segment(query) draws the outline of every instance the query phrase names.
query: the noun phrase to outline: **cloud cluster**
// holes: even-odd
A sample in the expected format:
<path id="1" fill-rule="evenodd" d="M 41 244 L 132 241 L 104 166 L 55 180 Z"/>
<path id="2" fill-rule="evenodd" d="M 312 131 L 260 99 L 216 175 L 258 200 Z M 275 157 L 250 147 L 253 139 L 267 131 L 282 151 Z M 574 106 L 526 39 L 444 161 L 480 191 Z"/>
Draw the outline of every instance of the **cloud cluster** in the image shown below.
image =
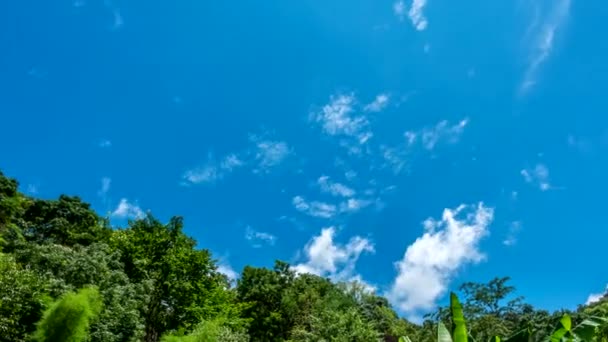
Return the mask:
<path id="1" fill-rule="evenodd" d="M 608 284 L 605 291 L 601 293 L 591 294 L 589 295 L 585 304 L 585 305 L 589 305 L 600 301 L 603 298 L 607 296 L 608 296 Z"/>
<path id="2" fill-rule="evenodd" d="M 304 253 L 306 258 L 305 262 L 293 266 L 294 270 L 299 273 L 308 273 L 323 276 L 327 276 L 337 281 L 346 281 L 355 280 L 362 282 L 361 277 L 355 274 L 355 270 L 356 264 L 362 253 L 374 253 L 375 251 L 373 243 L 367 239 L 359 236 L 351 238 L 346 245 L 342 245 L 334 241 L 336 230 L 334 227 L 323 228 L 319 235 L 312 238 L 307 244 L 304 249 Z"/>
<path id="3" fill-rule="evenodd" d="M 426 29 L 428 25 L 428 21 L 423 12 L 424 8 L 427 4 L 427 0 L 413 0 L 412 5 L 408 13 L 408 16 L 413 25 L 418 31 L 422 31 Z"/>
<path id="4" fill-rule="evenodd" d="M 484 255 L 479 251 L 479 241 L 488 234 L 488 228 L 493 219 L 493 209 L 485 207 L 482 202 L 475 206 L 468 206 L 462 205 L 455 209 L 445 209 L 441 220 L 427 219 L 424 223 L 424 234 L 406 249 L 403 259 L 396 263 L 398 273 L 387 296 L 400 311 L 413 315 L 422 310 L 431 310 L 436 304 L 437 299 L 446 292 L 449 283 L 458 270 L 466 264 L 478 263 L 484 259 Z"/>
<path id="5" fill-rule="evenodd" d="M 552 187 L 549 180 L 549 171 L 547 167 L 543 164 L 538 163 L 534 168 L 522 169 L 520 172 L 526 183 L 532 184 L 537 187 L 542 191 L 546 191 L 551 189 Z"/>
<path id="6" fill-rule="evenodd" d="M 444 142 L 452 144 L 458 142 L 469 122 L 468 118 L 466 118 L 452 125 L 448 120 L 442 120 L 432 127 L 426 127 L 419 131 L 405 131 L 404 136 L 407 142 L 408 146 L 412 146 L 419 141 L 425 149 L 432 150 L 440 143 Z"/>
<path id="7" fill-rule="evenodd" d="M 331 181 L 330 177 L 326 176 L 321 176 L 317 182 L 322 192 L 330 194 L 334 196 L 348 197 L 352 197 L 357 193 L 353 189 L 343 184 L 336 182 Z"/>
<path id="8" fill-rule="evenodd" d="M 255 135 L 251 135 L 249 140 L 253 147 L 244 150 L 238 153 L 232 153 L 225 156 L 218 161 L 209 153 L 207 160 L 202 166 L 187 170 L 182 176 L 182 185 L 207 184 L 214 184 L 233 172 L 238 169 L 246 166 L 250 167 L 252 172 L 256 174 L 267 174 L 273 169 L 282 164 L 293 152 L 286 142 L 267 139 L 263 137 Z"/>

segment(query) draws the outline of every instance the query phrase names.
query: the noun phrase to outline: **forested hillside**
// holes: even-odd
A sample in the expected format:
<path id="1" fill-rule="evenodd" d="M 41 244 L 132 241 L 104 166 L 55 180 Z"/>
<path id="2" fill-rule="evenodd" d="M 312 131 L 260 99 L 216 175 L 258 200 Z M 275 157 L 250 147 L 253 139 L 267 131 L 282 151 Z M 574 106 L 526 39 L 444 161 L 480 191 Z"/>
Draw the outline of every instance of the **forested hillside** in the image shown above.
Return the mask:
<path id="1" fill-rule="evenodd" d="M 427 317 L 421 326 L 399 317 L 385 298 L 367 291 L 365 287 L 356 283 L 332 283 L 329 279 L 307 274 L 297 275 L 286 262 L 277 261 L 273 269 L 246 266 L 235 284 L 219 272 L 216 261 L 208 250 L 196 248 L 196 242 L 184 233 L 180 216 L 163 223 L 149 215 L 143 219 L 130 222 L 126 227 L 114 228 L 77 197 L 61 196 L 55 201 L 33 198 L 18 192 L 18 182 L 0 173 L 0 341 L 198 341 L 395 341 L 405 335 L 412 341 L 437 341 L 438 322 L 453 324 L 449 308 L 441 308 Z M 467 335 L 476 341 L 488 341 L 495 336 L 508 336 L 526 330 L 526 340 L 541 340 L 557 329 L 565 312 L 549 312 L 529 306 L 516 292 L 508 278 L 496 278 L 485 284 L 465 283 L 458 289 L 467 323 Z M 593 316 L 608 317 L 608 296 L 568 314 L 574 326 Z M 593 327 L 594 341 L 607 341 L 608 324 L 600 320 Z M 568 275 L 564 273 L 547 280 L 547 286 Z"/>

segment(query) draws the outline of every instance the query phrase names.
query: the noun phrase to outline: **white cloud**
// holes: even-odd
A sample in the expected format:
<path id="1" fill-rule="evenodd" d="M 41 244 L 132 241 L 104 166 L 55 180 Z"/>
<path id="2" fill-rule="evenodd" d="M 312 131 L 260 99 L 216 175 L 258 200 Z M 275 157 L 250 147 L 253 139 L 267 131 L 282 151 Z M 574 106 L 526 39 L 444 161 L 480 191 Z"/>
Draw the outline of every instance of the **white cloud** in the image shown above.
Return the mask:
<path id="1" fill-rule="evenodd" d="M 365 116 L 360 116 L 354 115 L 354 108 L 356 100 L 353 94 L 348 95 L 332 96 L 330 99 L 330 103 L 323 106 L 320 112 L 311 114 L 312 120 L 320 124 L 325 133 L 332 136 L 343 136 L 355 138 L 361 144 L 365 143 L 374 135 L 368 129 L 369 122 Z"/>
<path id="2" fill-rule="evenodd" d="M 353 189 L 343 184 L 331 181 L 331 179 L 327 176 L 321 176 L 317 182 L 322 192 L 330 194 L 334 196 L 348 197 L 352 197 L 357 193 Z"/>
<path id="3" fill-rule="evenodd" d="M 546 191 L 552 189 L 552 187 L 549 181 L 549 172 L 547 167 L 543 164 L 538 164 L 532 169 L 524 169 L 519 172 L 523 177 L 526 182 L 534 185 L 538 187 L 542 191 Z"/>
<path id="4" fill-rule="evenodd" d="M 364 208 L 369 206 L 369 205 L 373 204 L 373 201 L 360 199 L 351 198 L 346 201 L 341 203 L 340 206 L 340 212 L 343 213 L 354 213 L 359 211 Z"/>
<path id="5" fill-rule="evenodd" d="M 246 229 L 245 238 L 252 243 L 253 248 L 261 248 L 263 243 L 264 244 L 272 246 L 276 244 L 277 237 L 269 233 L 257 231 L 252 228 L 249 225 Z"/>
<path id="6" fill-rule="evenodd" d="M 258 167 L 253 172 L 268 172 L 272 168 L 281 164 L 292 152 L 287 143 L 282 141 L 278 141 L 264 140 L 258 141 L 258 138 L 254 137 L 252 139 L 255 143 L 256 147 L 255 158 Z"/>
<path id="7" fill-rule="evenodd" d="M 368 112 L 379 112 L 386 108 L 389 104 L 390 98 L 388 94 L 381 94 L 377 95 L 374 101 L 368 104 L 364 107 L 364 110 Z"/>
<path id="8" fill-rule="evenodd" d="M 608 286 L 607 284 L 606 290 L 602 293 L 591 294 L 589 295 L 585 304 L 585 305 L 589 305 L 598 302 L 608 294 Z"/>
<path id="9" fill-rule="evenodd" d="M 399 174 L 406 166 L 406 162 L 405 149 L 389 147 L 385 146 L 381 146 L 380 148 L 383 158 L 385 162 L 385 167 L 392 169 L 395 174 Z"/>
<path id="10" fill-rule="evenodd" d="M 519 221 L 513 221 L 509 226 L 509 230 L 507 236 L 503 242 L 504 246 L 512 246 L 516 244 L 517 242 L 517 236 L 520 231 L 521 231 L 522 227 L 522 223 Z"/>
<path id="11" fill-rule="evenodd" d="M 561 27 L 568 17 L 570 12 L 571 0 L 557 0 L 550 3 L 554 6 L 550 9 L 547 16 L 540 26 L 540 28 L 536 27 L 532 27 L 528 30 L 535 30 L 535 40 L 530 57 L 530 61 L 524 75 L 524 78 L 520 87 L 520 94 L 524 93 L 535 85 L 537 81 L 537 74 L 540 67 L 547 59 L 552 52 L 556 33 Z M 535 19 L 532 26 L 538 26 Z"/>
<path id="12" fill-rule="evenodd" d="M 412 132 L 406 132 L 406 138 L 410 141 L 414 141 L 416 136 L 419 135 L 423 145 L 427 150 L 432 150 L 440 142 L 445 141 L 448 143 L 454 143 L 458 142 L 468 123 L 468 119 L 464 119 L 456 124 L 452 125 L 446 120 L 441 121 L 434 128 L 426 128 L 421 131 L 420 134 L 415 134 L 412 139 Z"/>
<path id="13" fill-rule="evenodd" d="M 295 196 L 292 200 L 292 204 L 294 205 L 295 209 L 303 213 L 313 217 L 323 218 L 328 219 L 334 217 L 337 213 L 337 207 L 332 204 L 317 201 L 307 202 L 303 197 L 299 196 Z"/>
<path id="14" fill-rule="evenodd" d="M 243 166 L 244 162 L 235 154 L 229 154 L 221 160 L 219 162 L 214 159 L 212 155 L 209 155 L 206 164 L 200 167 L 188 170 L 183 174 L 182 178 L 185 185 L 194 184 L 201 184 L 203 183 L 212 184 L 224 178 L 228 174 L 232 172 L 236 169 Z"/>
<path id="15" fill-rule="evenodd" d="M 111 216 L 116 218 L 125 219 L 123 218 L 136 219 L 142 219 L 145 215 L 142 209 L 136 204 L 130 203 L 127 199 L 123 198 L 120 202 L 116 209 L 112 212 Z"/>
<path id="16" fill-rule="evenodd" d="M 239 275 L 231 266 L 231 265 L 225 262 L 219 262 L 218 265 L 217 271 L 222 274 L 223 274 L 231 281 L 238 279 Z"/>
<path id="17" fill-rule="evenodd" d="M 393 11 L 400 21 L 403 21 L 405 17 L 406 8 L 403 0 L 397 0 L 393 5 Z"/>
<path id="18" fill-rule="evenodd" d="M 104 197 L 107 194 L 110 189 L 111 183 L 111 179 L 108 177 L 103 177 L 101 180 L 101 187 L 99 191 L 98 190 L 98 194 L 100 197 Z"/>
<path id="19" fill-rule="evenodd" d="M 363 283 L 360 276 L 355 274 L 355 267 L 358 260 L 362 253 L 375 253 L 374 245 L 367 239 L 358 236 L 351 238 L 345 246 L 334 242 L 335 230 L 333 226 L 322 230 L 320 235 L 312 238 L 304 248 L 304 253 L 307 260 L 292 267 L 297 273 L 308 273 L 323 276 L 328 276 L 334 280 L 343 281 L 357 280 Z"/>
<path id="20" fill-rule="evenodd" d="M 408 13 L 408 15 L 413 25 L 418 31 L 422 31 L 426 29 L 428 25 L 427 19 L 424 15 L 423 10 L 426 5 L 427 0 L 413 0 L 412 5 Z"/>
<path id="21" fill-rule="evenodd" d="M 493 209 L 485 207 L 482 202 L 475 206 L 468 206 L 462 205 L 453 210 L 445 208 L 441 220 L 428 219 L 423 223 L 425 233 L 408 247 L 402 260 L 396 263 L 398 274 L 387 296 L 398 309 L 414 317 L 422 311 L 427 311 L 433 309 L 437 301 L 446 291 L 451 280 L 458 270 L 466 264 L 475 264 L 481 262 L 485 257 L 479 250 L 479 241 L 488 234 L 488 227 L 493 219 Z"/>
<path id="22" fill-rule="evenodd" d="M 101 148 L 108 148 L 112 146 L 112 142 L 110 140 L 104 139 L 98 143 L 98 146 Z"/>

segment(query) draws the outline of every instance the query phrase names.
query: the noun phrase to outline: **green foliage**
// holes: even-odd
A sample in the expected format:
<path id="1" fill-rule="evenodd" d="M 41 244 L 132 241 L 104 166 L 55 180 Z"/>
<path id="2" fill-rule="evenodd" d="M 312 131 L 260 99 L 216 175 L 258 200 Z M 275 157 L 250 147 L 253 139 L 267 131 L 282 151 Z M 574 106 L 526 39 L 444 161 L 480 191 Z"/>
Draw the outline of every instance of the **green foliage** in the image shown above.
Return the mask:
<path id="1" fill-rule="evenodd" d="M 66 294 L 52 305 L 44 314 L 42 320 L 38 325 L 36 332 L 34 336 L 34 340 L 41 342 L 63 341 L 68 342 L 78 342 L 85 341 L 88 337 L 88 331 L 91 321 L 96 318 L 101 310 L 102 304 L 101 296 L 96 288 L 95 287 L 85 288 L 76 293 L 71 292 Z"/>
<path id="2" fill-rule="evenodd" d="M 0 342 L 8 341 L 15 342 L 26 341 L 27 336 L 31 334 L 35 328 L 35 324 L 40 318 L 48 300 L 45 294 L 47 284 L 36 273 L 24 268 L 16 262 L 12 256 L 0 253 Z"/>

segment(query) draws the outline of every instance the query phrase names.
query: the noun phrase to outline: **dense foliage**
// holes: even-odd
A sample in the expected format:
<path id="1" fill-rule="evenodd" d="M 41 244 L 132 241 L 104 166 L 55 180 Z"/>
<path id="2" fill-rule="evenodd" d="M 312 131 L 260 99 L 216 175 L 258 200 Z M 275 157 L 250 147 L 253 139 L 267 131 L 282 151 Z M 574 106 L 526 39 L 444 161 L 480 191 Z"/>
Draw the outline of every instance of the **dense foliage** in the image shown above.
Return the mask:
<path id="1" fill-rule="evenodd" d="M 460 289 L 462 304 L 453 296 L 451 306 L 439 309 L 418 325 L 399 317 L 385 298 L 368 291 L 359 283 L 336 283 L 319 276 L 295 273 L 287 263 L 277 261 L 273 269 L 246 266 L 235 284 L 219 272 L 217 264 L 208 250 L 197 248 L 196 241 L 184 234 L 182 218 L 175 217 L 164 223 L 151 216 L 129 222 L 125 228 L 114 228 L 77 197 L 61 196 L 55 200 L 33 198 L 18 192 L 18 183 L 0 173 L 0 341 L 94 341 L 125 342 L 133 341 L 166 342 L 224 341 L 229 342 L 262 341 L 398 341 L 440 341 L 444 339 L 482 341 L 496 341 L 498 336 L 514 341 L 542 341 L 556 332 L 563 335 L 556 340 L 576 340 L 574 336 L 585 336 L 584 341 L 607 341 L 608 325 L 601 317 L 608 317 L 608 297 L 572 312 L 563 311 L 552 313 L 534 308 L 515 295 L 508 278 L 496 278 L 486 284 L 466 283 Z"/>

